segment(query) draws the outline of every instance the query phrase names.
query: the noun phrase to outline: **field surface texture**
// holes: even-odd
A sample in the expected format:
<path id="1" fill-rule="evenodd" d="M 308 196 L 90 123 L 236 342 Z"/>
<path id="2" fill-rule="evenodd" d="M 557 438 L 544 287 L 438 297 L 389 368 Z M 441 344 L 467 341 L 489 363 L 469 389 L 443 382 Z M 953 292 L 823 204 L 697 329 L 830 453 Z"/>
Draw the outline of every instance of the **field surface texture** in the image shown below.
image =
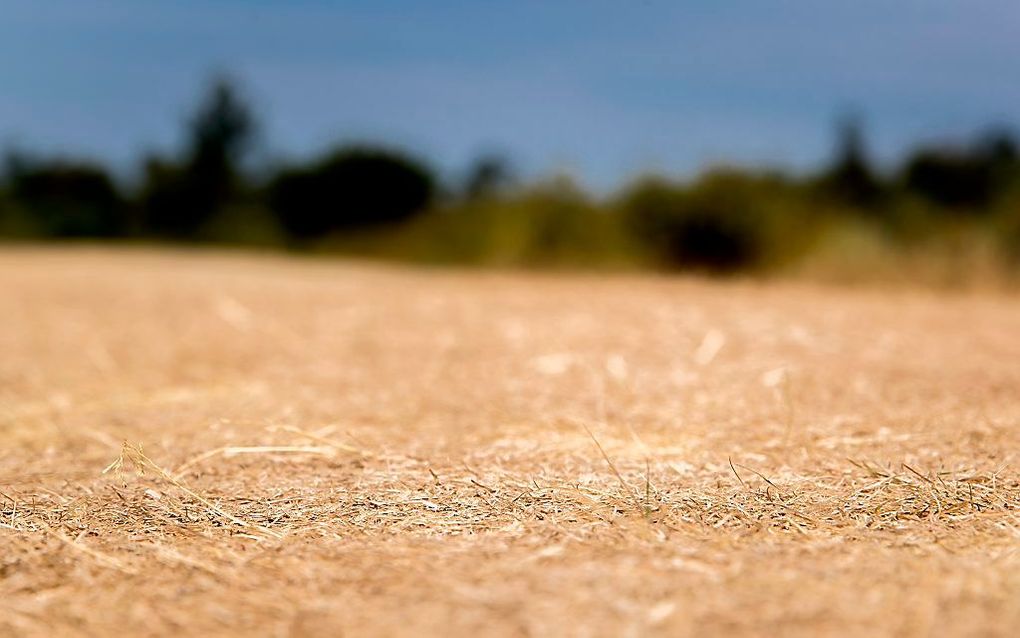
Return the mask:
<path id="1" fill-rule="evenodd" d="M 284 258 L 162 252 L 7 248 L 0 258 L 0 635 L 539 636 L 761 635 L 1008 636 L 1020 625 L 1020 303 L 1016 297 L 640 277 L 466 273 Z"/>

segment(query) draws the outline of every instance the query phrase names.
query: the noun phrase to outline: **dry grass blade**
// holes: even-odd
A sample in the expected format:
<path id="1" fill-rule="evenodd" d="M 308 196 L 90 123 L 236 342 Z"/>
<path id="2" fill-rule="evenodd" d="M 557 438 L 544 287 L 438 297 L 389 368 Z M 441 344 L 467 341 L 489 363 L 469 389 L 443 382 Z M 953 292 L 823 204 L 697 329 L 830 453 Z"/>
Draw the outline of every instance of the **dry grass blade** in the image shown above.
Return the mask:
<path id="1" fill-rule="evenodd" d="M 279 426 L 274 429 L 294 434 L 317 442 L 335 449 L 341 451 L 366 457 L 370 457 L 374 456 L 371 452 L 318 435 L 293 426 Z"/>
<path id="2" fill-rule="evenodd" d="M 170 546 L 160 543 L 154 543 L 148 547 L 154 551 L 160 560 L 172 565 L 182 565 L 203 571 L 211 575 L 217 576 L 221 576 L 221 571 L 211 564 L 186 555 Z"/>
<path id="3" fill-rule="evenodd" d="M 207 508 L 208 511 L 240 527 L 278 539 L 284 537 L 280 533 L 260 525 L 246 521 L 224 510 L 190 488 L 146 456 L 139 447 L 133 446 L 125 442 L 122 447 L 121 455 L 102 472 L 106 473 L 122 466 L 125 458 L 133 463 L 138 470 L 142 472 L 149 470 Z"/>
<path id="4" fill-rule="evenodd" d="M 737 479 L 741 486 L 746 489 L 747 485 L 737 471 L 731 457 L 727 457 L 728 464 L 732 472 Z"/>
<path id="5" fill-rule="evenodd" d="M 68 547 L 93 559 L 102 566 L 109 568 L 128 574 L 133 575 L 139 573 L 134 569 L 129 567 L 119 560 L 113 557 L 88 547 L 81 543 L 68 537 L 59 531 L 45 526 L 43 530 L 45 534 L 56 539 Z"/>
<path id="6" fill-rule="evenodd" d="M 332 457 L 335 453 L 335 449 L 331 447 L 311 446 L 224 446 L 199 454 L 176 468 L 171 474 L 178 480 L 185 474 L 187 470 L 211 458 L 218 456 L 229 458 L 234 456 L 252 454 L 306 454 Z"/>
<path id="7" fill-rule="evenodd" d="M 628 499 L 632 500 L 638 509 L 641 509 L 641 505 L 640 498 L 634 489 L 628 484 L 590 428 L 582 421 L 578 421 L 579 424 L 585 431 L 594 443 L 603 458 L 615 476 Z"/>

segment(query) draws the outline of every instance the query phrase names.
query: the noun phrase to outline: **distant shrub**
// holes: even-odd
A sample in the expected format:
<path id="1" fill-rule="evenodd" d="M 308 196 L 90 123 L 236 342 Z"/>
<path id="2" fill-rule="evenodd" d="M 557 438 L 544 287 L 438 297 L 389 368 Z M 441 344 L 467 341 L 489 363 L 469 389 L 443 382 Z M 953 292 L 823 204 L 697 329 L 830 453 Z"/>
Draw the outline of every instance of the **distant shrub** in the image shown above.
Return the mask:
<path id="1" fill-rule="evenodd" d="M 907 189 L 938 205 L 949 208 L 974 208 L 987 206 L 991 200 L 992 192 L 991 173 L 983 162 L 975 162 L 971 157 L 946 151 L 925 151 L 914 156 L 905 168 L 904 179 Z"/>
<path id="2" fill-rule="evenodd" d="M 375 254 L 435 263 L 481 264 L 498 266 L 572 268 L 581 267 L 624 269 L 640 260 L 639 249 L 620 225 L 620 219 L 600 203 L 589 198 L 568 178 L 560 176 L 516 192 L 454 201 L 432 209 L 391 233 L 380 233 Z"/>
<path id="3" fill-rule="evenodd" d="M 492 242 L 504 245 L 502 252 L 507 253 L 508 238 L 517 237 L 513 261 L 522 265 L 588 266 L 622 264 L 629 261 L 630 246 L 617 218 L 604 207 L 592 200 L 570 178 L 562 176 L 536 186 L 514 198 L 507 199 L 496 212 L 503 220 L 496 218 Z M 508 233 L 507 228 L 517 231 Z"/>
<path id="4" fill-rule="evenodd" d="M 435 180 L 428 168 L 414 160 L 394 152 L 368 148 L 340 149 L 314 165 L 287 169 L 278 174 L 269 184 L 269 205 L 283 228 L 296 238 L 312 238 L 337 230 L 372 227 L 405 221 L 430 206 L 435 190 Z"/>
<path id="5" fill-rule="evenodd" d="M 515 181 L 514 172 L 508 160 L 504 156 L 493 154 L 487 154 L 477 158 L 468 171 L 461 190 L 462 197 L 467 200 L 478 200 L 492 197 L 507 193 Z"/>
<path id="6" fill-rule="evenodd" d="M 1015 142 L 1007 132 L 997 132 L 985 136 L 970 148 L 923 148 L 913 154 L 906 163 L 902 172 L 902 180 L 906 189 L 943 208 L 971 214 L 990 211 L 996 201 L 1020 179 L 1020 160 Z"/>
<path id="7" fill-rule="evenodd" d="M 728 171 L 718 171 L 707 175 L 687 189 L 660 179 L 648 179 L 633 186 L 625 193 L 618 204 L 629 228 L 653 254 L 661 265 L 671 268 L 699 270 L 722 274 L 770 266 L 786 259 L 802 247 L 810 225 L 801 215 L 802 201 L 788 192 L 790 188 L 779 180 L 753 177 Z"/>
<path id="8" fill-rule="evenodd" d="M 7 178 L 10 191 L 10 210 L 19 210 L 35 233 L 55 237 L 113 237 L 125 235 L 129 229 L 127 209 L 112 180 L 102 168 L 87 162 L 60 160 L 47 162 L 24 161 L 12 166 Z"/>
<path id="9" fill-rule="evenodd" d="M 993 224 L 993 230 L 998 238 L 1002 255 L 1009 266 L 1014 269 L 1020 268 L 1020 184 L 1016 184 L 1012 191 L 1005 196 L 999 206 Z"/>
<path id="10" fill-rule="evenodd" d="M 23 217 L 5 189 L 0 185 L 0 237 L 5 236 L 17 236 L 25 234 L 23 228 L 18 227 L 24 223 Z"/>
<path id="11" fill-rule="evenodd" d="M 144 230 L 148 234 L 166 237 L 181 238 L 193 237 L 205 223 L 212 219 L 226 197 L 217 184 L 211 184 L 200 174 L 195 174 L 183 166 L 152 157 L 146 164 L 144 183 L 140 196 Z"/>

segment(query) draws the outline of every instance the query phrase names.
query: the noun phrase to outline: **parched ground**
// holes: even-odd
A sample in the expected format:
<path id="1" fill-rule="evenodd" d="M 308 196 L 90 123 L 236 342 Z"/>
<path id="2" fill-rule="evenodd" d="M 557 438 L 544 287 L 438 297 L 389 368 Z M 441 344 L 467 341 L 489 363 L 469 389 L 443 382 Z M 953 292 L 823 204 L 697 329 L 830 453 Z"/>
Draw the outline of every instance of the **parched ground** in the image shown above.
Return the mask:
<path id="1" fill-rule="evenodd" d="M 547 636 L 762 635 L 1013 636 L 1020 621 L 1020 298 L 999 295 L 841 289 L 792 284 L 720 283 L 647 277 L 462 273 L 290 258 L 134 250 L 6 248 L 0 259 L 0 635 L 440 635 Z"/>

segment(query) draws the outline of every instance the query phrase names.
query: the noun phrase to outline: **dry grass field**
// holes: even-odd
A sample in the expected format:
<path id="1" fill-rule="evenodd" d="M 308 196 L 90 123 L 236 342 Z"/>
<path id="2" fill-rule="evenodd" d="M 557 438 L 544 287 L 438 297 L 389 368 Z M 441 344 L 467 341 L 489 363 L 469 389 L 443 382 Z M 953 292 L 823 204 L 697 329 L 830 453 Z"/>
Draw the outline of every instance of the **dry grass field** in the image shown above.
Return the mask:
<path id="1" fill-rule="evenodd" d="M 998 293 L 945 293 L 646 277 L 469 273 L 290 258 L 138 250 L 5 248 L 0 260 L 0 635 L 533 636 L 777 635 L 1012 636 L 1020 618 L 1020 299 Z"/>

